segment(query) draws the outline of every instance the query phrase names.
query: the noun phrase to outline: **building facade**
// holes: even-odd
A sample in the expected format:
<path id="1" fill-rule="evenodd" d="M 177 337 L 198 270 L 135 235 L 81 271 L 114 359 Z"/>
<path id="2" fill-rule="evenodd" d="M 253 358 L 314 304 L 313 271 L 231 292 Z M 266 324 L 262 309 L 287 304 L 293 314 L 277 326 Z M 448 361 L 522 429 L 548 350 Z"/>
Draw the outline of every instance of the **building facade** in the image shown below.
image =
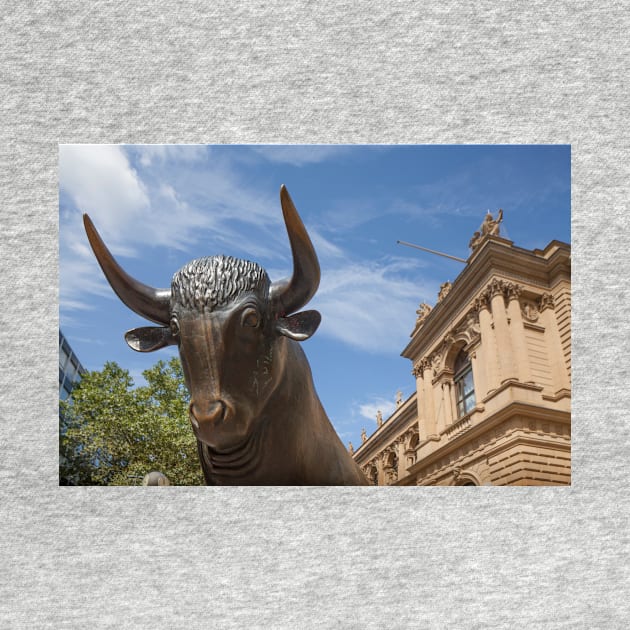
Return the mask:
<path id="1" fill-rule="evenodd" d="M 571 478 L 570 438 L 571 428 L 571 268 L 570 245 L 554 240 L 542 250 L 526 250 L 499 236 L 498 223 L 489 214 L 470 244 L 472 252 L 456 281 L 442 285 L 436 305 L 420 304 L 415 329 L 401 355 L 411 361 L 417 389 L 405 402 L 400 401 L 394 413 L 352 453 L 372 483 L 379 485 L 568 485 Z"/>
<path id="2" fill-rule="evenodd" d="M 81 379 L 81 375 L 86 372 L 61 330 L 59 330 L 59 396 L 60 400 L 66 400 L 70 395 L 73 388 Z"/>

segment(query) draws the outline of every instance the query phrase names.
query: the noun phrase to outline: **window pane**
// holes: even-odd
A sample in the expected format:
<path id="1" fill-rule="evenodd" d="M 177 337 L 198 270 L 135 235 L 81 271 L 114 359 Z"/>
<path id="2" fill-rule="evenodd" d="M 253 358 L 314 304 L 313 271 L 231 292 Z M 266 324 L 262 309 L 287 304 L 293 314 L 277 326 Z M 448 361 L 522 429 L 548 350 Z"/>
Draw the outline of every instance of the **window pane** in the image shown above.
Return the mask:
<path id="1" fill-rule="evenodd" d="M 471 412 L 474 408 L 476 404 L 472 368 L 470 359 L 462 350 L 455 361 L 455 370 L 456 374 L 454 379 L 456 400 L 457 404 L 457 413 L 459 418 Z"/>
<path id="2" fill-rule="evenodd" d="M 472 411 L 475 406 L 476 402 L 475 399 L 474 390 L 465 400 L 465 412 L 468 413 Z"/>
<path id="3" fill-rule="evenodd" d="M 464 395 L 468 395 L 474 391 L 472 371 L 470 370 L 462 376 L 462 382 Z"/>

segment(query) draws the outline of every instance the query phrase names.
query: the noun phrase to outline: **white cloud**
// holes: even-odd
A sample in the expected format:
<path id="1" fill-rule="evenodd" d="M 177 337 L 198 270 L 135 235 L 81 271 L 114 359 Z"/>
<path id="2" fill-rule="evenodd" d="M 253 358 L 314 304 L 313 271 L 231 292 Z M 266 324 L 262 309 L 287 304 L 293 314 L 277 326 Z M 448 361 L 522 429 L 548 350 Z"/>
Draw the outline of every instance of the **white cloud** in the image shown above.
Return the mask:
<path id="1" fill-rule="evenodd" d="M 146 146 L 138 148 L 109 145 L 61 145 L 60 150 L 59 177 L 61 206 L 60 223 L 60 303 L 63 309 L 84 308 L 86 294 L 112 295 L 87 243 L 81 217 L 81 212 L 88 212 L 114 256 L 138 256 L 145 245 L 166 247 L 183 251 L 196 251 L 195 255 L 227 253 L 260 259 L 283 259 L 291 252 L 281 246 L 286 236 L 279 227 L 282 222 L 279 197 L 271 194 L 262 196 L 247 183 L 242 182 L 229 162 L 216 162 L 201 170 L 178 166 L 182 162 L 201 158 L 204 147 L 172 147 Z M 133 168 L 132 159 L 150 164 L 151 168 L 140 173 Z M 198 243 L 203 243 L 203 252 L 199 252 Z M 327 251 L 332 254 L 334 246 L 329 245 Z"/>
<path id="2" fill-rule="evenodd" d="M 358 406 L 360 416 L 372 420 L 376 425 L 376 416 L 378 411 L 380 410 L 384 421 L 386 421 L 396 408 L 395 400 L 386 399 L 381 397 L 374 397 L 368 402 Z"/>
<path id="3" fill-rule="evenodd" d="M 415 261 L 394 259 L 382 262 L 345 263 L 336 267 L 328 267 L 323 272 L 320 288 L 311 305 L 322 313 L 321 333 L 363 350 L 379 353 L 398 352 L 407 343 L 414 324 L 413 315 L 419 303 L 429 295 L 438 293 L 436 289 L 411 280 L 409 272 L 419 267 Z"/>
<path id="4" fill-rule="evenodd" d="M 316 229 L 310 226 L 306 226 L 307 231 L 312 241 L 314 247 L 319 257 L 324 258 L 328 257 L 337 258 L 345 256 L 344 251 L 338 246 L 327 239 Z"/>
<path id="5" fill-rule="evenodd" d="M 190 163 L 198 161 L 206 157 L 208 149 L 205 145 L 142 145 L 138 146 L 134 145 L 133 150 L 137 149 L 141 165 L 145 167 L 149 167 L 157 163 L 158 164 L 168 161 Z"/>
<path id="6" fill-rule="evenodd" d="M 352 150 L 352 146 L 340 145 L 263 145 L 265 146 L 252 147 L 254 152 L 271 162 L 286 163 L 296 166 L 301 166 L 320 162 L 346 154 Z"/>
<path id="7" fill-rule="evenodd" d="M 118 232 L 121 223 L 126 224 L 149 206 L 149 200 L 146 188 L 131 165 L 120 147 L 113 145 L 61 145 L 59 151 L 59 181 L 61 190 L 73 199 L 75 205 L 82 212 L 87 212 L 98 223 L 104 235 L 112 235 Z"/>

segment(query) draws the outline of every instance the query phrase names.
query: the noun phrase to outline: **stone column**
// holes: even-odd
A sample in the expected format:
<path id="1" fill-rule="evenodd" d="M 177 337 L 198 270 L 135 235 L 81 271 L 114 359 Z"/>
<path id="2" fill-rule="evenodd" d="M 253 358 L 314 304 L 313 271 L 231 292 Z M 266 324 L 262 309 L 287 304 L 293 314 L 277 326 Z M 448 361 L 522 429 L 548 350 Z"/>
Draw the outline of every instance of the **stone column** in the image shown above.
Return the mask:
<path id="1" fill-rule="evenodd" d="M 544 293 L 540 299 L 540 323 L 545 327 L 545 338 L 549 351 L 549 359 L 555 387 L 556 391 L 562 389 L 570 389 L 570 382 L 566 366 L 555 313 L 554 299 L 552 293 Z"/>
<path id="2" fill-rule="evenodd" d="M 434 390 L 432 382 L 433 375 L 431 363 L 430 359 L 423 359 L 422 363 L 424 387 L 425 409 L 425 422 L 427 433 L 427 437 L 433 436 L 437 437 L 437 431 L 436 412 L 434 398 Z"/>
<path id="3" fill-rule="evenodd" d="M 478 310 L 481 342 L 477 352 L 483 356 L 478 357 L 480 362 L 484 367 L 483 378 L 479 378 L 482 388 L 479 392 L 479 399 L 483 398 L 491 391 L 497 388 L 499 384 L 498 373 L 498 360 L 496 343 L 489 306 L 489 294 L 485 291 L 477 300 L 475 305 Z"/>
<path id="4" fill-rule="evenodd" d="M 417 403 L 418 426 L 419 432 L 419 438 L 421 442 L 426 438 L 427 434 L 424 386 L 422 363 L 420 362 L 415 365 L 412 372 L 416 379 Z"/>
<path id="5" fill-rule="evenodd" d="M 519 298 L 522 292 L 522 287 L 516 284 L 510 283 L 507 287 L 509 324 L 517 378 L 523 383 L 532 381 L 529 360 L 529 356 L 523 323 Z"/>
<path id="6" fill-rule="evenodd" d="M 445 377 L 441 377 L 439 385 L 440 407 L 443 411 L 443 426 L 439 423 L 438 430 L 442 430 L 449 426 L 453 423 L 453 416 L 450 392 L 450 382 Z"/>
<path id="7" fill-rule="evenodd" d="M 491 282 L 489 286 L 491 298 L 491 305 L 499 368 L 499 385 L 506 380 L 515 378 L 515 371 L 510 333 L 505 306 L 504 293 L 505 284 L 501 281 L 496 279 Z"/>
<path id="8" fill-rule="evenodd" d="M 377 469 L 377 485 L 381 486 L 386 484 L 385 474 L 384 469 L 382 458 L 382 454 L 376 457 L 374 461 Z"/>
<path id="9" fill-rule="evenodd" d="M 469 354 L 471 362 L 471 366 L 473 377 L 473 382 L 475 390 L 475 400 L 476 404 L 480 404 L 483 393 L 487 391 L 484 372 L 479 364 L 477 353 L 476 349 Z M 453 404 L 456 410 L 456 401 L 454 391 L 453 394 Z M 457 411 L 453 417 L 457 417 Z"/>
<path id="10" fill-rule="evenodd" d="M 453 387 L 452 374 L 451 378 L 442 384 L 444 405 L 447 411 L 446 420 L 447 426 L 453 424 L 457 418 L 456 403 Z"/>
<path id="11" fill-rule="evenodd" d="M 404 440 L 404 436 L 401 436 L 398 440 L 396 445 L 398 457 L 398 479 L 401 479 L 407 475 L 407 466 L 406 461 Z"/>

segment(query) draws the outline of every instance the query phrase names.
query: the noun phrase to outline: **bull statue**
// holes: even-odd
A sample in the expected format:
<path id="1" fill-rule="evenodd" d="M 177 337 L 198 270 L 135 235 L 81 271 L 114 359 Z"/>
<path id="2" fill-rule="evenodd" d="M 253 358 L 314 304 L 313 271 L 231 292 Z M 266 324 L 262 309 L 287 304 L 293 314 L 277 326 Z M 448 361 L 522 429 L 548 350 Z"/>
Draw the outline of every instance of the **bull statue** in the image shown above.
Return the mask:
<path id="1" fill-rule="evenodd" d="M 312 310 L 298 312 L 314 295 L 319 285 L 320 269 L 314 247 L 286 189 L 283 185 L 280 192 L 281 205 L 293 255 L 293 276 L 288 280 L 271 282 L 265 270 L 256 263 L 221 255 L 193 260 L 174 274 L 170 289 L 156 289 L 141 283 L 127 274 L 113 258 L 87 214 L 83 215 L 86 232 L 96 258 L 113 290 L 127 307 L 160 326 L 135 328 L 124 335 L 128 345 L 138 352 L 151 352 L 169 345 L 178 345 L 186 384 L 190 393 L 189 418 L 197 441 L 199 457 L 207 485 L 368 485 L 367 480 L 340 440 L 329 420 L 316 393 L 309 364 L 299 342 L 313 336 L 321 321 L 319 312 Z"/>

